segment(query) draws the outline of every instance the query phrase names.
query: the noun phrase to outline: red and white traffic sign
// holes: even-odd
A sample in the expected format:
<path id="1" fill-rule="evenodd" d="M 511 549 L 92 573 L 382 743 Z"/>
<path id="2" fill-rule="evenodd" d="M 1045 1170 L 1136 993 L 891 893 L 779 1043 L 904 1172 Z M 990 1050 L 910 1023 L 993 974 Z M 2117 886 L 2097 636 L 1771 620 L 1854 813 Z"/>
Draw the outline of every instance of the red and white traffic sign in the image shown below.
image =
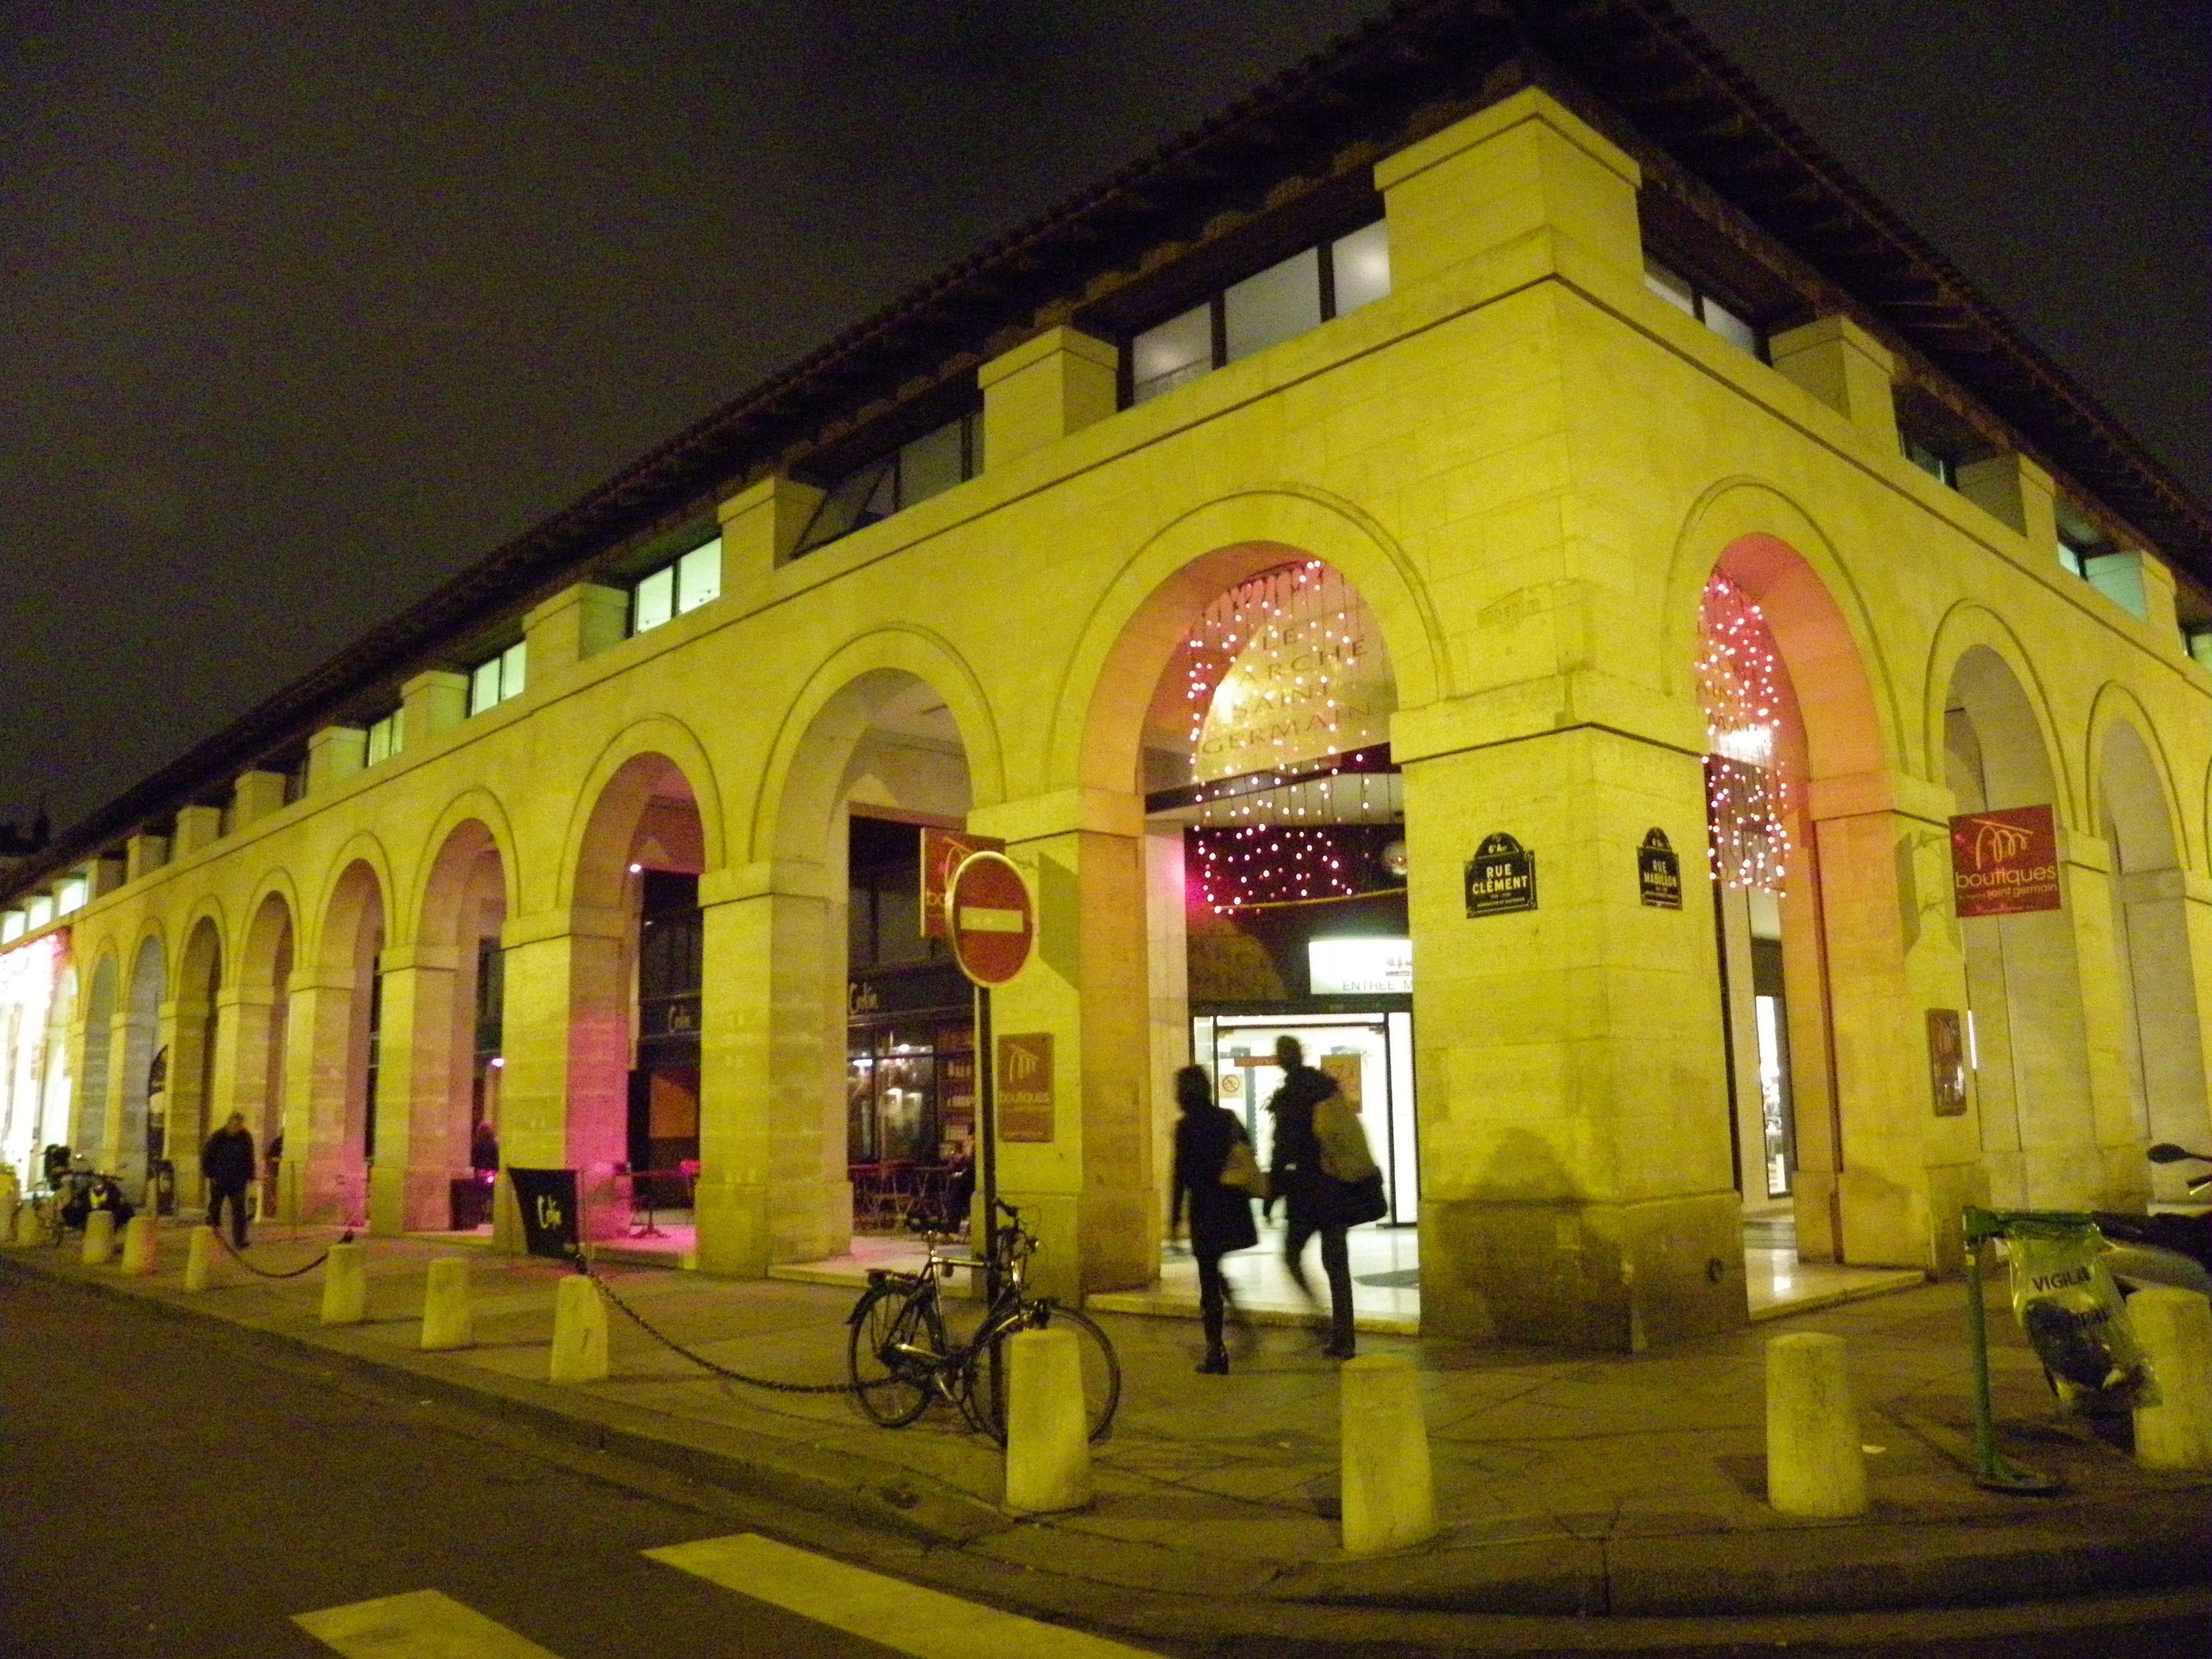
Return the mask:
<path id="1" fill-rule="evenodd" d="M 981 850 L 961 860 L 947 885 L 945 905 L 949 934 L 957 965 L 975 984 L 987 988 L 1002 985 L 1017 975 L 1027 963 L 1036 940 L 1035 904 L 1019 869 L 1001 853 Z"/>

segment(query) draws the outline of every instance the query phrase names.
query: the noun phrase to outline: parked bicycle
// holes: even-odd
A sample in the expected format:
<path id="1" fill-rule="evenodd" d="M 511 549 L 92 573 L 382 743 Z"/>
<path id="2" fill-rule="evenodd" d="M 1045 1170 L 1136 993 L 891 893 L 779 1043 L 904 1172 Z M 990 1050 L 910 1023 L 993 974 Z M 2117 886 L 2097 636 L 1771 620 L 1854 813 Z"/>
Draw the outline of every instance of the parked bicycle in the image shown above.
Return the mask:
<path id="1" fill-rule="evenodd" d="M 926 1263 L 915 1273 L 875 1269 L 849 1316 L 848 1361 L 853 1388 L 868 1417 L 885 1427 L 911 1425 L 934 1402 L 957 1407 L 972 1426 L 1002 1444 L 1006 1437 L 1010 1339 L 1025 1329 L 1071 1328 L 1078 1338 L 1087 1425 L 1093 1442 L 1108 1434 L 1119 1401 L 1121 1382 L 1118 1361 L 1105 1333 L 1079 1310 L 1025 1294 L 1025 1267 L 1038 1243 L 1020 1223 L 1018 1210 L 1001 1201 L 998 1209 L 1008 1220 L 997 1234 L 996 1260 L 944 1255 L 947 1235 L 927 1232 Z M 962 1340 L 952 1333 L 940 1286 L 953 1273 L 979 1271 L 998 1287 L 972 1334 Z"/>

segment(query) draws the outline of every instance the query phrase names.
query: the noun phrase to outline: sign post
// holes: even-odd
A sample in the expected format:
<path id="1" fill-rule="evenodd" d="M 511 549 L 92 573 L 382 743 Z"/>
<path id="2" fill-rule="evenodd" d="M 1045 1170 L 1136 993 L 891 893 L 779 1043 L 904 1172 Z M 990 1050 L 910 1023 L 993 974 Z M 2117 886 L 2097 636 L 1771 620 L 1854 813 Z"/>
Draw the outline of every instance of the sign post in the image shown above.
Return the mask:
<path id="1" fill-rule="evenodd" d="M 988 1295 L 995 1298 L 998 1288 L 996 1250 L 998 1179 L 995 1119 L 997 1068 L 992 1027 L 991 991 L 1020 974 L 1034 948 L 1036 928 L 1035 903 L 1019 869 L 1000 851 L 972 852 L 957 864 L 945 884 L 945 918 L 956 962 L 976 988 L 977 1142 Z"/>

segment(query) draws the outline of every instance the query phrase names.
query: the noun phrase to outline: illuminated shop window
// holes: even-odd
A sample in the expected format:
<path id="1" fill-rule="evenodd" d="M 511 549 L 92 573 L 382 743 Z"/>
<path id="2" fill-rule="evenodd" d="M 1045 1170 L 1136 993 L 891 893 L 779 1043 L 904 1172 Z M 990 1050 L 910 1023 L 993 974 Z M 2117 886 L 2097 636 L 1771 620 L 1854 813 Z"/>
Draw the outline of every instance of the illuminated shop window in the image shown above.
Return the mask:
<path id="1" fill-rule="evenodd" d="M 373 722 L 368 729 L 365 765 L 374 766 L 398 755 L 404 748 L 404 708 L 399 708 Z"/>
<path id="2" fill-rule="evenodd" d="M 471 673 L 468 713 L 473 716 L 520 695 L 525 687 L 526 677 L 526 642 L 519 641 L 477 665 Z"/>
<path id="3" fill-rule="evenodd" d="M 847 475 L 833 486 L 818 506 L 796 550 L 802 554 L 881 520 L 977 476 L 984 468 L 981 412 L 971 412 L 921 435 Z"/>
<path id="4" fill-rule="evenodd" d="M 1645 285 L 1648 290 L 1698 320 L 1732 346 L 1751 356 L 1765 360 L 1765 342 L 1761 331 L 1743 315 L 1683 275 L 1647 254 L 1644 259 Z"/>
<path id="5" fill-rule="evenodd" d="M 1379 220 L 1348 235 L 1320 244 L 1269 266 L 1130 339 L 1127 356 L 1131 404 L 1140 404 L 1211 372 L 1310 331 L 1326 320 L 1347 314 L 1389 294 L 1390 273 L 1387 225 Z"/>
<path id="6" fill-rule="evenodd" d="M 64 881 L 56 890 L 56 913 L 58 916 L 69 915 L 80 908 L 88 902 L 89 889 L 88 881 L 83 877 L 73 877 Z"/>
<path id="7" fill-rule="evenodd" d="M 723 545 L 719 535 L 638 580 L 633 590 L 631 634 L 643 634 L 720 597 Z"/>

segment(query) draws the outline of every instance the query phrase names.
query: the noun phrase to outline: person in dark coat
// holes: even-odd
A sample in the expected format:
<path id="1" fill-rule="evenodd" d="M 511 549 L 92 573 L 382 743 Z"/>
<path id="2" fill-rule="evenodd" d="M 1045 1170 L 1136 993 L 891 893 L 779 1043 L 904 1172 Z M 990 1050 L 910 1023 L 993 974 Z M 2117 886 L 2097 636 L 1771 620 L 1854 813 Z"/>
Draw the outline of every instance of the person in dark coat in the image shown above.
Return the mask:
<path id="1" fill-rule="evenodd" d="M 244 1195 L 258 1169 L 254 1141 L 242 1114 L 233 1112 L 224 1127 L 210 1137 L 202 1152 L 202 1171 L 210 1188 L 208 1225 L 220 1229 L 222 1207 L 227 1200 L 231 1210 L 233 1243 L 240 1249 L 247 1244 L 247 1223 Z"/>
<path id="2" fill-rule="evenodd" d="M 1175 1081 L 1181 1113 L 1175 1139 L 1170 1236 L 1178 1231 L 1188 1200 L 1192 1251 L 1197 1264 L 1206 1353 L 1198 1370 L 1206 1374 L 1224 1374 L 1230 1370 L 1224 1340 L 1224 1314 L 1231 1301 L 1220 1264 L 1223 1255 L 1254 1246 L 1259 1241 L 1247 1192 L 1222 1183 L 1221 1176 L 1234 1144 L 1247 1140 L 1245 1130 L 1234 1114 L 1216 1105 L 1206 1070 L 1194 1065 L 1179 1069 Z"/>
<path id="3" fill-rule="evenodd" d="M 1275 1197 L 1283 1198 L 1288 1212 L 1284 1257 L 1291 1277 L 1310 1300 L 1315 1300 L 1302 1261 L 1304 1248 L 1317 1232 L 1321 1239 L 1321 1255 L 1330 1291 L 1329 1337 L 1324 1351 L 1332 1358 L 1351 1358 L 1355 1353 L 1352 1298 L 1346 1227 L 1337 1205 L 1338 1183 L 1325 1172 L 1314 1127 L 1315 1108 L 1339 1091 L 1334 1079 L 1304 1064 L 1302 1043 L 1285 1035 L 1276 1041 L 1276 1058 L 1285 1079 L 1267 1103 L 1273 1119 L 1271 1169 L 1273 1196 L 1267 1202 L 1271 1212 Z"/>

